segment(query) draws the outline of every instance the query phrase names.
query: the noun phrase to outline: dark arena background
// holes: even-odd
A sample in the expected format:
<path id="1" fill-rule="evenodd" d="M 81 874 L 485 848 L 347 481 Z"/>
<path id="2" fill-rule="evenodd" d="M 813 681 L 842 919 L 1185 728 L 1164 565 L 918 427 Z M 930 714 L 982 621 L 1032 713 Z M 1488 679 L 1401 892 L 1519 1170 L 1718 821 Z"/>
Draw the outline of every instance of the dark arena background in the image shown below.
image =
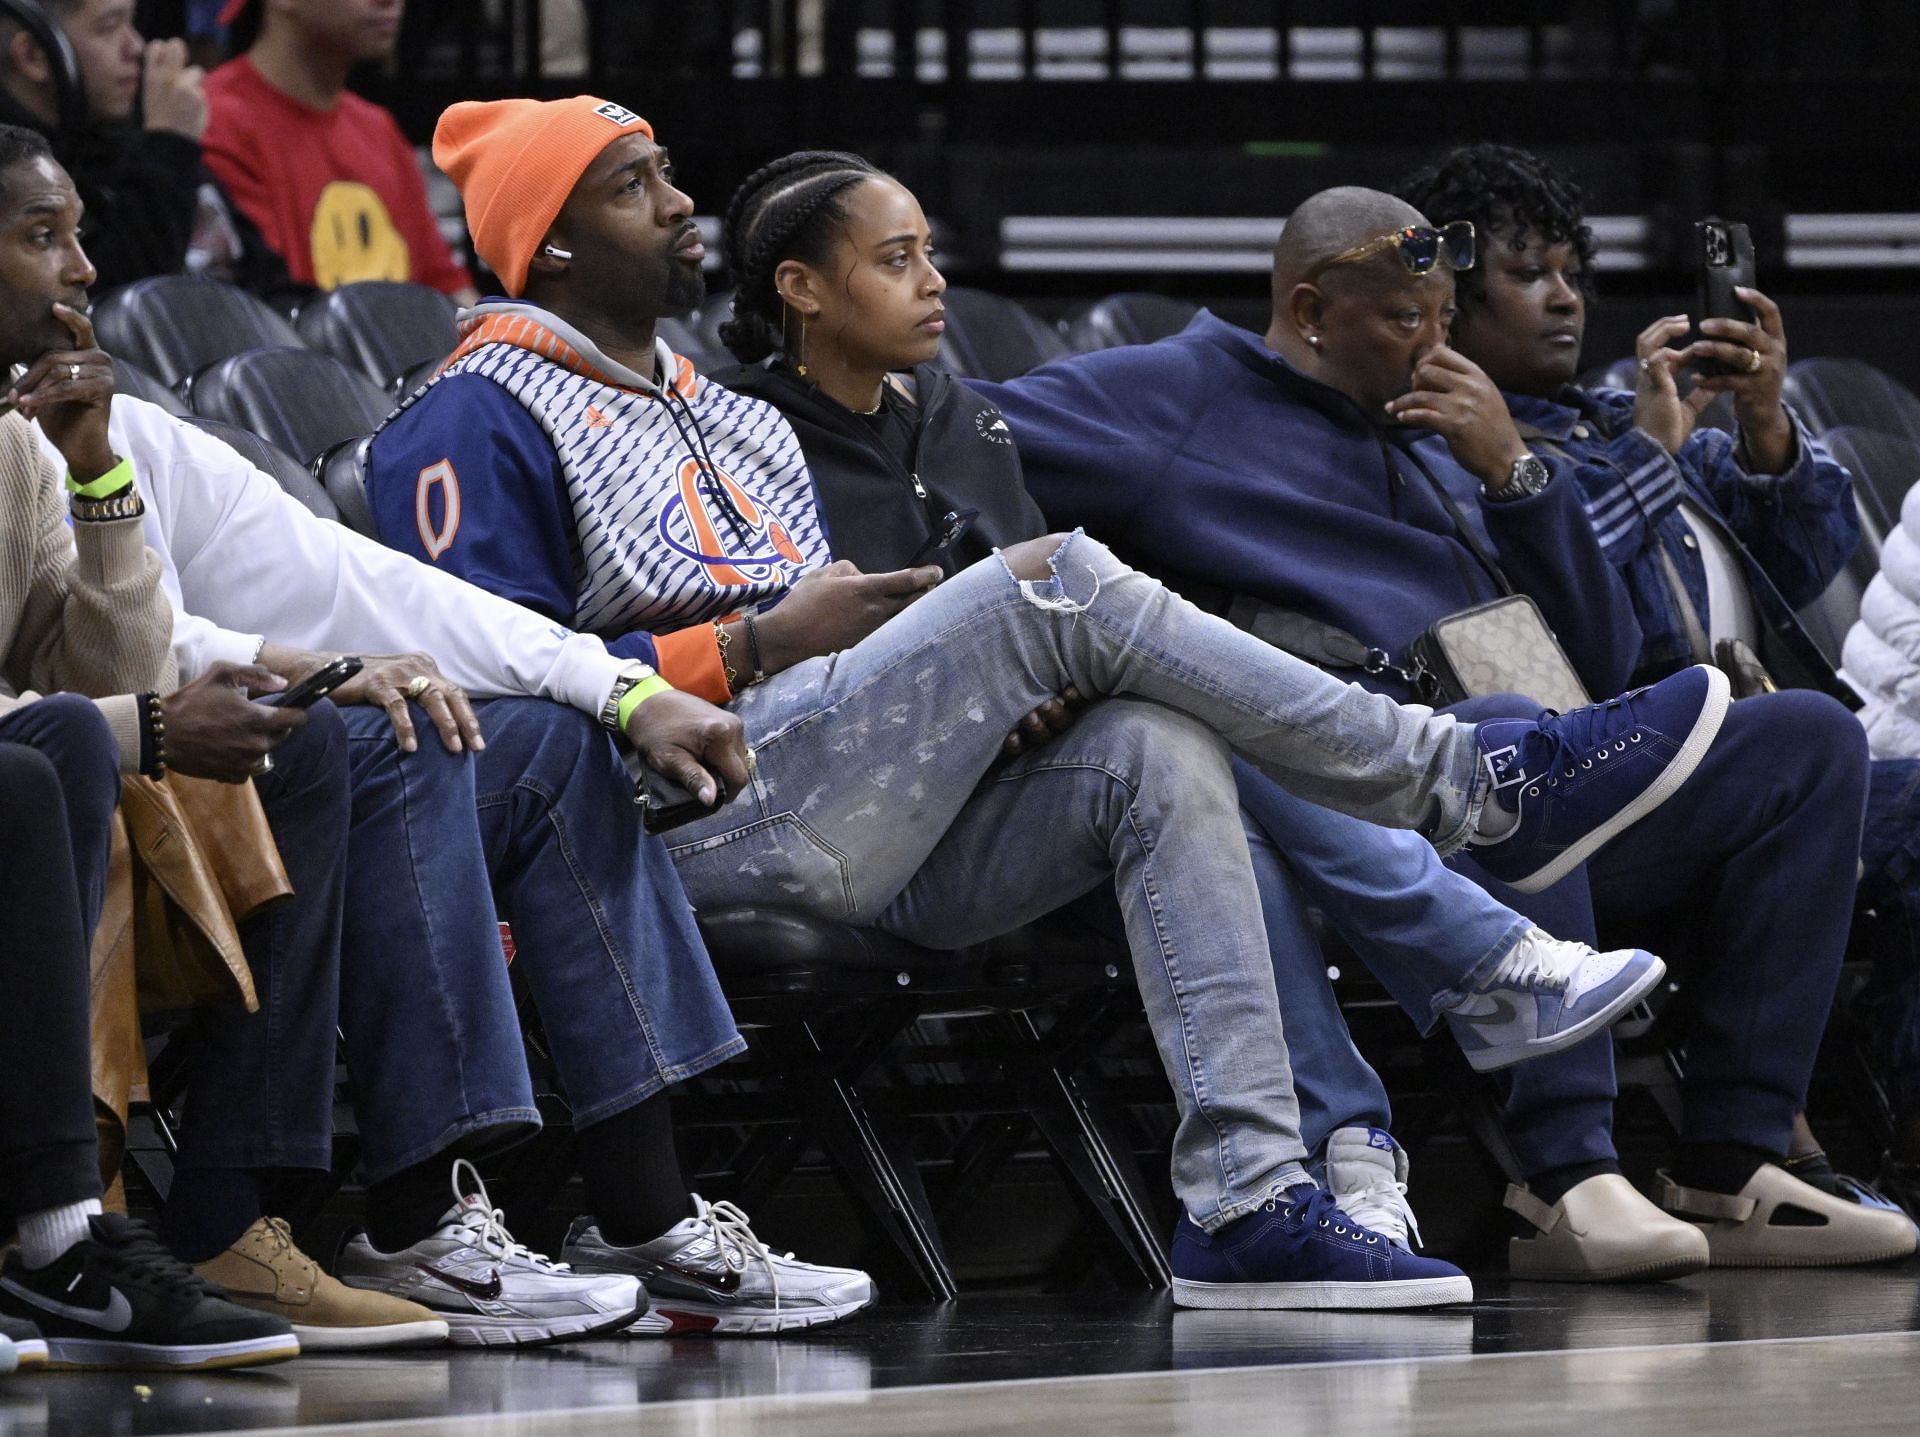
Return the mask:
<path id="1" fill-rule="evenodd" d="M 692 1190 L 741 1205 L 774 1249 L 872 1273 L 879 1301 L 843 1323 L 773 1335 L 600 1339 L 513 1350 L 324 1351 L 249 1372 L 32 1372 L 0 1377 L 0 1437 L 222 1432 L 485 1437 L 690 1433 L 1509 1434 L 1912 1433 L 1920 1429 L 1920 1259 L 1856 1267 L 1715 1268 L 1667 1282 L 1523 1281 L 1509 1275 L 1507 1189 L 1523 1172 L 1502 1120 L 1503 1076 L 1472 1071 L 1445 1025 L 1424 1038 L 1333 925 L 1314 920 L 1354 1043 L 1385 1079 L 1426 1254 L 1459 1265 L 1473 1280 L 1471 1303 L 1417 1311 L 1203 1310 L 1173 1303 L 1173 1101 L 1115 918 L 1052 918 L 951 952 L 761 907 L 700 914 L 709 949 L 748 1051 L 673 1090 L 680 1154 Z M 960 377 L 1009 381 L 1062 356 L 1163 340 L 1204 310 L 1258 335 L 1267 329 L 1275 239 L 1296 205 L 1336 184 L 1387 189 L 1456 146 L 1492 140 L 1530 150 L 1579 183 L 1595 246 L 1582 380 L 1633 388 L 1636 336 L 1657 317 L 1695 310 L 1695 223 L 1711 216 L 1749 226 L 1758 286 L 1783 309 L 1791 364 L 1783 392 L 1810 436 L 1840 429 L 1864 537 L 1799 618 L 1834 666 L 1920 467 L 1920 4 L 1883 0 L 1164 0 L 408 0 L 391 57 L 354 71 L 352 89 L 390 110 L 417 152 L 438 226 L 488 295 L 501 287 L 473 254 L 458 191 L 429 157 L 436 120 L 457 101 L 596 94 L 647 117 L 705 237 L 707 300 L 658 332 L 703 374 L 732 363 L 719 336 L 734 288 L 718 243 L 725 200 L 753 170 L 797 148 L 857 151 L 911 187 L 929 217 L 947 287 L 940 364 Z M 446 358 L 454 331 L 436 296 L 400 340 L 356 348 L 292 299 L 267 333 L 224 304 L 163 313 L 95 292 L 102 345 L 174 409 L 236 424 L 242 450 L 324 518 L 365 529 L 366 500 L 341 459 Z M 1880 1054 L 1874 973 L 1886 946 L 1914 948 L 1901 914 L 1861 908 L 1805 1105 L 1835 1170 L 1883 1187 L 1906 1122 Z M 1616 1026 L 1620 1171 L 1649 1197 L 1676 1160 L 1691 1008 L 1684 963 Z M 570 1112 L 530 995 L 518 985 L 543 1131 L 480 1167 L 516 1239 L 557 1257 L 582 1198 Z M 136 1217 L 156 1214 L 172 1183 L 194 1046 L 177 1022 L 149 1013 L 119 1197 Z M 367 1212 L 359 1137 L 342 1060 L 332 1173 L 297 1184 L 285 1211 L 302 1249 L 328 1267 Z M 298 346 L 335 353 L 353 382 L 298 402 L 195 380 L 243 351 Z M 139 0 L 143 34 L 185 37 L 209 69 L 229 52 L 209 5 Z"/>

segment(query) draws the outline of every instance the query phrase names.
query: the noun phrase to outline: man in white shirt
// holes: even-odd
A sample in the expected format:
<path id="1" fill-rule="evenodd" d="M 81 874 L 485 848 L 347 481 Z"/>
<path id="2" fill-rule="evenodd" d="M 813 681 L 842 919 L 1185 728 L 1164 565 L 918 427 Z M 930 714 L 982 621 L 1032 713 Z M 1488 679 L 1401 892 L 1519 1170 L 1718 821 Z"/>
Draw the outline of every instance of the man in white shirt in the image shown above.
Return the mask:
<path id="1" fill-rule="evenodd" d="M 362 675 L 333 693 L 349 732 L 354 799 L 343 942 L 341 1011 L 369 1175 L 369 1234 L 343 1256 L 342 1277 L 426 1304 L 472 1342 L 487 1323 L 468 1290 L 422 1270 L 442 1267 L 449 1240 L 481 1254 L 500 1246 L 483 1193 L 457 1181 L 448 1211 L 449 1164 L 458 1153 L 495 1148 L 538 1127 L 496 915 L 508 919 L 578 1127 L 580 1166 L 596 1218 L 637 1244 L 683 1228 L 689 1249 L 707 1240 L 710 1223 L 680 1176 L 664 1089 L 743 1049 L 665 848 L 644 833 L 613 727 L 656 767 L 711 794 L 710 768 L 736 792 L 748 781 L 739 720 L 609 654 L 603 644 L 314 516 L 226 444 L 144 402 L 119 396 L 112 407 L 112 441 L 138 464 L 149 496 L 145 531 L 178 614 L 173 641 L 184 679 L 221 660 L 256 661 L 295 682 L 337 652 L 368 655 Z M 739 1323 L 820 1321 L 794 1284 L 783 1287 L 781 1311 L 733 1313 Z M 864 1273 L 837 1272 L 832 1306 L 856 1311 L 873 1297 Z M 567 1285 L 543 1259 L 521 1258 L 526 1289 Z M 664 1334 L 677 1318 L 658 1301 L 631 1331 Z M 440 741 L 416 736 L 416 716 L 429 719 Z"/>

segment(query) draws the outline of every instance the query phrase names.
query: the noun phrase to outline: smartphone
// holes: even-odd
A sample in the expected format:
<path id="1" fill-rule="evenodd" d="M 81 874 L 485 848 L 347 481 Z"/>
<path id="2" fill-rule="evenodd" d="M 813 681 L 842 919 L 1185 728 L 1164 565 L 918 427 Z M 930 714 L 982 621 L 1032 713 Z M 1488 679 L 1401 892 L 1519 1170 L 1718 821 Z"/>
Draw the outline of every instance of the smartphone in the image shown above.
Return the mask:
<path id="1" fill-rule="evenodd" d="M 935 530 L 916 552 L 907 567 L 916 567 L 942 561 L 948 552 L 970 528 L 980 514 L 976 508 L 948 512 L 943 516 Z"/>
<path id="2" fill-rule="evenodd" d="M 289 688 L 278 692 L 260 696 L 256 701 L 271 706 L 307 708 L 339 687 L 360 672 L 364 664 L 360 657 L 342 656 L 329 661 Z"/>
<path id="3" fill-rule="evenodd" d="M 712 805 L 705 804 L 674 780 L 650 766 L 643 766 L 634 801 L 642 808 L 643 829 L 650 834 L 663 833 L 714 812 L 730 800 L 725 785 L 716 778 L 717 798 Z"/>
<path id="4" fill-rule="evenodd" d="M 1697 293 L 1697 321 L 1709 318 L 1733 319 L 1749 323 L 1756 322 L 1755 311 L 1735 296 L 1735 287 L 1756 287 L 1754 255 L 1749 230 L 1746 224 L 1709 219 L 1694 225 Z M 1703 361 L 1691 367 L 1700 375 L 1717 375 L 1735 372 L 1732 367 L 1716 361 Z M 1703 338 L 1696 328 L 1693 338 Z"/>

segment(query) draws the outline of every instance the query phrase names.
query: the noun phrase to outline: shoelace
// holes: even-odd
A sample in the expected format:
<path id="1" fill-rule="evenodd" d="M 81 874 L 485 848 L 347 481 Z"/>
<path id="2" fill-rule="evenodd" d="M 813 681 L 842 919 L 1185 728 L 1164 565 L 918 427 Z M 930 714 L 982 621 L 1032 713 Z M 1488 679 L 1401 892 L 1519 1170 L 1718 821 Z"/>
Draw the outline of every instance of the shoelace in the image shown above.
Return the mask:
<path id="1" fill-rule="evenodd" d="M 548 1272 L 570 1272 L 569 1264 L 556 1262 L 516 1241 L 506 1227 L 503 1212 L 493 1206 L 483 1180 L 470 1162 L 464 1158 L 455 1160 L 452 1171 L 452 1188 L 460 1209 L 459 1224 L 473 1234 L 479 1247 L 498 1262 L 507 1263 L 519 1258 Z M 463 1169 L 472 1182 L 470 1186 L 461 1181 Z"/>
<path id="2" fill-rule="evenodd" d="M 1572 978 L 1572 970 L 1556 965 L 1556 960 L 1548 954 L 1547 945 L 1536 940 L 1531 936 L 1522 940 L 1528 951 L 1528 956 L 1516 963 L 1511 952 L 1488 980 L 1488 987 L 1500 987 L 1564 993 Z M 1510 970 L 1507 963 L 1515 963 Z"/>
<path id="3" fill-rule="evenodd" d="M 273 1235 L 276 1248 L 297 1258 L 308 1268 L 317 1273 L 317 1264 L 306 1254 L 300 1250 L 291 1236 L 290 1224 L 283 1218 L 271 1217 L 266 1220 L 266 1227 Z"/>
<path id="4" fill-rule="evenodd" d="M 1595 761 L 1626 752 L 1630 744 L 1641 743 L 1644 734 L 1638 727 L 1627 729 L 1633 714 L 1631 703 L 1640 691 L 1634 691 L 1562 716 L 1543 709 L 1538 722 L 1555 721 L 1535 731 L 1539 746 L 1534 753 L 1541 766 L 1532 772 L 1549 776 L 1550 785 L 1557 785 L 1557 780 L 1574 778 L 1581 769 L 1590 769 Z"/>
<path id="5" fill-rule="evenodd" d="M 709 1204 L 694 1193 L 693 1198 L 695 1222 L 706 1225 L 722 1262 L 731 1272 L 744 1273 L 749 1258 L 758 1259 L 767 1270 L 773 1289 L 775 1313 L 779 1313 L 781 1298 L 776 1256 L 754 1233 L 745 1212 L 727 1200 Z"/>
<path id="6" fill-rule="evenodd" d="M 1286 1204 L 1277 1196 L 1270 1205 L 1282 1206 L 1300 1219 L 1302 1240 L 1315 1227 L 1329 1230 L 1337 1236 L 1353 1236 L 1373 1245 L 1387 1240 L 1377 1233 L 1365 1228 L 1346 1211 L 1334 1194 L 1317 1186 L 1306 1197 Z"/>
<path id="7" fill-rule="evenodd" d="M 1337 1199 L 1339 1207 L 1360 1226 L 1391 1239 L 1396 1236 L 1393 1228 L 1398 1227 L 1401 1238 L 1410 1237 L 1414 1246 L 1424 1246 L 1416 1218 L 1406 1197 L 1409 1185 L 1381 1174 L 1371 1175 L 1363 1187 L 1341 1194 Z"/>
<path id="8" fill-rule="evenodd" d="M 188 1296 L 220 1295 L 216 1289 L 197 1274 L 160 1242 L 156 1234 L 144 1222 L 127 1218 L 119 1227 L 119 1239 L 104 1246 L 118 1258 L 116 1279 L 157 1294 L 178 1294 Z"/>

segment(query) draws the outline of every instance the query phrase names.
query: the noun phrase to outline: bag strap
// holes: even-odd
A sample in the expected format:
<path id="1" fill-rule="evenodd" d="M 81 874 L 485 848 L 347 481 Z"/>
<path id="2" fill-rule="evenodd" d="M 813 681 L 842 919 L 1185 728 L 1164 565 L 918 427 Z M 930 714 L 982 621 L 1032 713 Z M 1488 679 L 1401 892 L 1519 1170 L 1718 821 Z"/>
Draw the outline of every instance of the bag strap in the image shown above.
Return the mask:
<path id="1" fill-rule="evenodd" d="M 1411 685 L 1417 694 L 1430 696 L 1435 678 L 1416 655 L 1409 658 L 1407 667 L 1395 664 L 1389 652 L 1369 644 L 1337 626 L 1245 594 L 1233 595 L 1225 616 L 1230 623 L 1266 643 L 1324 669 L 1360 671 L 1372 676 L 1392 675 Z"/>
<path id="2" fill-rule="evenodd" d="M 1445 486 L 1411 447 L 1397 451 L 1382 432 L 1378 439 L 1385 457 L 1390 466 L 1395 452 L 1403 453 L 1422 474 L 1449 515 L 1459 537 L 1504 596 L 1514 596 L 1517 592 L 1494 557 L 1481 542 Z"/>

